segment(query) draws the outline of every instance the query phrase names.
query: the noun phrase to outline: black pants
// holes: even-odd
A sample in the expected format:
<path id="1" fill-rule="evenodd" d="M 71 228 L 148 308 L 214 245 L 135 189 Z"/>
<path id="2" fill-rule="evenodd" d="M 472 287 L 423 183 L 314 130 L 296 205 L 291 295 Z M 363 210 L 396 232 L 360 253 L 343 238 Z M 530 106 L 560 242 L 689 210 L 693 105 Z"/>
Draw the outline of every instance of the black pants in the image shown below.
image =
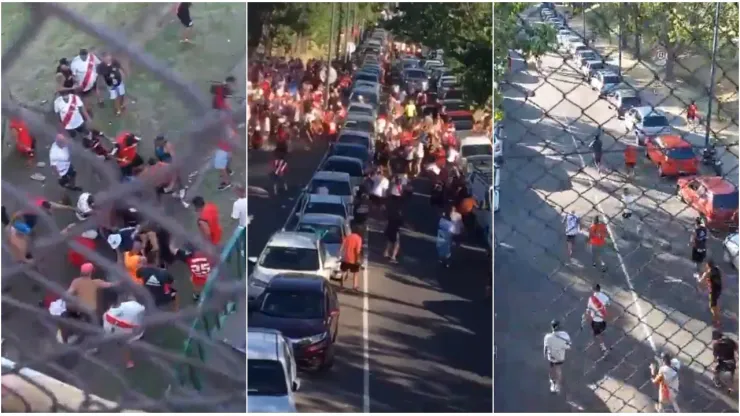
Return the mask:
<path id="1" fill-rule="evenodd" d="M 73 186 L 76 176 L 76 172 L 72 164 L 70 166 L 66 174 L 60 177 L 58 181 L 59 185 L 66 188 Z"/>

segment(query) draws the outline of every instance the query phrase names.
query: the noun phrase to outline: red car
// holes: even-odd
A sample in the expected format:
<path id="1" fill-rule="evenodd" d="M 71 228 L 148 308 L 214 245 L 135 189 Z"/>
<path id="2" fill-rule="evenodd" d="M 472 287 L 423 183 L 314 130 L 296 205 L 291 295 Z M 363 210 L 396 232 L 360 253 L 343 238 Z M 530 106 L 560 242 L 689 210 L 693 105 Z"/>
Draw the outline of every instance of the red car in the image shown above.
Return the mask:
<path id="1" fill-rule="evenodd" d="M 690 143 L 681 137 L 676 135 L 661 135 L 663 136 L 649 137 L 646 140 L 646 157 L 651 161 L 658 166 L 658 172 L 660 176 L 696 175 L 698 172 L 698 159 Z"/>
<path id="2" fill-rule="evenodd" d="M 732 183 L 721 177 L 713 176 L 698 176 L 687 178 L 678 179 L 677 190 L 679 198 L 706 217 L 709 228 L 729 228 L 734 227 L 738 217 L 738 189 Z"/>

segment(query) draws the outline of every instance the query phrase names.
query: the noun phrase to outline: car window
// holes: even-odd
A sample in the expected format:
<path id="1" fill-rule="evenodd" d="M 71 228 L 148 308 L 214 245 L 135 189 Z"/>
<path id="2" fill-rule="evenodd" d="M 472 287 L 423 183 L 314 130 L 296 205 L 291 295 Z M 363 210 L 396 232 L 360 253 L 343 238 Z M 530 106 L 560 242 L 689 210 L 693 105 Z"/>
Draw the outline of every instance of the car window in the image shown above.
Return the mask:
<path id="1" fill-rule="evenodd" d="M 281 290 L 273 291 L 268 289 L 263 297 L 259 312 L 265 315 L 281 318 L 298 319 L 320 319 L 324 317 L 324 312 L 323 298 L 320 293 L 315 293 L 303 291 L 289 291 Z"/>
<path id="2" fill-rule="evenodd" d="M 712 205 L 714 209 L 730 210 L 734 210 L 738 209 L 738 192 L 732 192 L 734 193 L 722 194 L 714 194 L 712 197 Z"/>
<path id="3" fill-rule="evenodd" d="M 589 69 L 592 70 L 597 70 L 602 69 L 604 68 L 604 64 L 600 63 L 590 63 L 589 65 Z"/>
<path id="4" fill-rule="evenodd" d="M 351 130 L 361 131 L 370 133 L 374 133 L 375 127 L 373 123 L 369 121 L 361 120 L 348 120 L 345 124 L 345 128 Z"/>
<path id="5" fill-rule="evenodd" d="M 463 146 L 461 149 L 461 156 L 465 158 L 472 156 L 487 155 L 492 155 L 492 146 L 485 144 L 481 144 L 479 145 L 473 145 Z"/>
<path id="6" fill-rule="evenodd" d="M 668 122 L 665 116 L 650 116 L 646 117 L 643 121 L 643 126 L 646 127 L 661 127 L 668 126 Z"/>
<path id="7" fill-rule="evenodd" d="M 250 375 L 247 382 L 247 390 L 249 396 L 284 396 L 288 394 L 287 385 L 283 368 L 279 361 L 271 360 L 265 360 L 247 359 L 248 369 Z"/>
<path id="8" fill-rule="evenodd" d="M 671 148 L 667 149 L 667 156 L 672 159 L 679 160 L 689 160 L 695 158 L 695 155 L 693 151 L 690 147 L 682 147 L 680 148 Z"/>
<path id="9" fill-rule="evenodd" d="M 372 92 L 368 91 L 354 91 L 350 98 L 350 102 L 360 102 L 359 97 L 363 97 L 365 103 L 369 103 L 373 105 L 378 105 L 378 99 L 376 94 Z"/>
<path id="10" fill-rule="evenodd" d="M 414 79 L 423 79 L 427 78 L 427 74 L 425 71 L 421 70 L 409 70 L 407 71 L 406 72 L 406 77 Z"/>
<path id="11" fill-rule="evenodd" d="M 622 97 L 621 100 L 621 106 L 624 107 L 631 107 L 638 106 L 640 103 L 640 99 L 637 97 Z"/>
<path id="12" fill-rule="evenodd" d="M 603 77 L 605 78 L 603 79 L 605 84 L 618 84 L 620 81 L 620 77 L 616 75 L 608 75 Z"/>
<path id="13" fill-rule="evenodd" d="M 298 226 L 296 231 L 301 232 L 307 232 L 316 234 L 324 244 L 342 244 L 342 229 L 340 226 L 327 224 L 320 224 L 300 223 Z"/>
<path id="14" fill-rule="evenodd" d="M 369 144 L 369 138 L 364 136 L 351 134 L 341 134 L 337 142 L 344 143 L 349 143 L 360 144 L 368 148 Z"/>
<path id="15" fill-rule="evenodd" d="M 464 95 L 462 90 L 449 90 L 451 91 L 447 91 L 444 95 L 444 99 L 447 100 L 454 100 L 452 99 L 458 100 L 462 100 L 464 96 Z"/>
<path id="16" fill-rule="evenodd" d="M 272 246 L 266 248 L 259 263 L 259 266 L 270 269 L 276 269 L 302 271 L 314 271 L 320 268 L 318 257 L 317 249 L 305 248 L 279 247 Z"/>
<path id="17" fill-rule="evenodd" d="M 348 113 L 355 113 L 369 116 L 373 116 L 373 110 L 369 108 L 367 108 L 356 106 L 351 106 L 349 110 L 348 109 Z"/>
<path id="18" fill-rule="evenodd" d="M 465 131 L 472 130 L 474 123 L 473 117 L 469 115 L 464 116 L 456 116 L 450 117 L 450 119 L 455 128 L 456 131 Z"/>
<path id="19" fill-rule="evenodd" d="M 356 80 L 362 81 L 377 82 L 377 76 L 375 75 L 365 73 L 361 73 L 356 75 Z"/>
<path id="20" fill-rule="evenodd" d="M 346 217 L 345 209 L 343 205 L 338 203 L 316 202 L 310 202 L 306 204 L 303 212 L 307 214 L 331 214 Z"/>
<path id="21" fill-rule="evenodd" d="M 444 106 L 445 110 L 449 112 L 451 111 L 466 110 L 468 109 L 467 105 L 461 102 L 453 102 L 449 103 L 445 103 Z"/>
<path id="22" fill-rule="evenodd" d="M 352 194 L 352 191 L 349 182 L 329 180 L 313 179 L 310 184 L 310 188 L 309 192 L 313 194 L 317 194 L 319 188 L 324 187 L 328 189 L 330 195 L 346 196 Z"/>
<path id="23" fill-rule="evenodd" d="M 364 173 L 361 164 L 357 163 L 353 161 L 346 160 L 329 160 L 322 168 L 322 170 L 329 171 L 339 172 L 343 172 L 347 173 L 352 177 L 360 177 L 364 176 Z"/>
<path id="24" fill-rule="evenodd" d="M 369 156 L 367 149 L 363 147 L 347 146 L 334 146 L 332 149 L 332 155 L 341 156 L 351 157 L 356 158 L 365 162 L 368 160 Z"/>

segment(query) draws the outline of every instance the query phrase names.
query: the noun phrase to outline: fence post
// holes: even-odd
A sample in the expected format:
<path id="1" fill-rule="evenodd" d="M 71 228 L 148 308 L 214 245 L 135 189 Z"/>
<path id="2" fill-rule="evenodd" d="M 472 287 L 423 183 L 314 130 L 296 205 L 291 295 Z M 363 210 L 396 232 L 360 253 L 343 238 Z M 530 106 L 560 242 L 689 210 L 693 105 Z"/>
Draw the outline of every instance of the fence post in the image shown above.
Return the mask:
<path id="1" fill-rule="evenodd" d="M 717 1 L 715 9 L 714 24 L 713 43 L 712 60 L 710 76 L 709 95 L 709 100 L 706 118 L 705 135 L 705 148 L 709 146 L 709 140 L 711 124 L 712 104 L 714 97 L 715 82 L 714 82 L 716 70 L 716 57 L 718 46 L 718 36 L 719 16 L 721 7 L 721 3 Z"/>
<path id="2" fill-rule="evenodd" d="M 623 22 L 622 24 L 623 16 L 623 5 L 619 5 L 619 15 L 618 38 L 618 73 L 621 78 L 622 55 L 623 33 Z"/>

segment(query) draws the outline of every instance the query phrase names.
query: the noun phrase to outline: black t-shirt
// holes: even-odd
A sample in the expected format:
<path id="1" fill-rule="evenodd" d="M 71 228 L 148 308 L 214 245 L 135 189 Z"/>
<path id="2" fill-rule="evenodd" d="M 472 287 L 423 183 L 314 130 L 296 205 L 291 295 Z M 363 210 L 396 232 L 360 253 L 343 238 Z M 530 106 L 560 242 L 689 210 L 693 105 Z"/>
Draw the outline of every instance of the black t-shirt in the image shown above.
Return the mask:
<path id="1" fill-rule="evenodd" d="M 722 277 L 719 268 L 715 267 L 710 270 L 709 281 L 710 279 L 710 289 L 712 293 L 719 294 L 722 289 Z"/>
<path id="2" fill-rule="evenodd" d="M 694 248 L 701 250 L 706 250 L 706 244 L 708 233 L 706 227 L 700 226 L 695 229 Z"/>
<path id="3" fill-rule="evenodd" d="M 733 340 L 724 336 L 723 338 L 713 344 L 713 354 L 716 359 L 723 361 L 734 361 L 735 352 L 738 348 L 737 343 Z"/>
<path id="4" fill-rule="evenodd" d="M 113 59 L 110 65 L 102 62 L 98 65 L 97 70 L 98 74 L 102 76 L 109 87 L 116 87 L 120 85 L 122 81 L 122 77 L 121 66 L 117 60 Z"/>
<path id="5" fill-rule="evenodd" d="M 154 299 L 155 304 L 160 305 L 165 304 L 171 300 L 174 290 L 171 286 L 174 282 L 172 275 L 166 270 L 161 268 L 150 266 L 145 266 L 137 269 L 137 277 L 143 280 L 145 286 L 149 291 Z"/>
<path id="6" fill-rule="evenodd" d="M 63 82 L 62 87 L 65 88 L 73 88 L 75 83 L 74 76 L 71 70 L 67 69 L 68 70 L 64 70 L 60 67 L 62 66 L 57 66 L 56 71 L 57 73 L 62 74 L 63 78 Z"/>

